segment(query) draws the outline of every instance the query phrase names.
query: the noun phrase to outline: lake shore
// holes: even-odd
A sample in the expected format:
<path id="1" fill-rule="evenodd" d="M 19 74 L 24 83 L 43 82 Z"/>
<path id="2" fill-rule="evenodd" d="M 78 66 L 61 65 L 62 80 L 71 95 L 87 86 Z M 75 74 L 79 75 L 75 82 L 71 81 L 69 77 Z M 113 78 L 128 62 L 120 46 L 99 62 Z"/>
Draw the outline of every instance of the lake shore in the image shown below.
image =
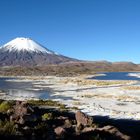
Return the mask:
<path id="1" fill-rule="evenodd" d="M 79 75 L 81 76 L 71 77 L 65 77 L 47 76 L 43 77 L 33 76 L 24 77 L 17 79 L 11 79 L 11 82 L 23 82 L 21 81 L 27 82 L 31 81 L 33 85 L 32 89 L 39 90 L 46 88 L 48 88 L 52 89 L 52 94 L 51 92 L 50 96 L 52 100 L 61 102 L 67 106 L 70 107 L 75 107 L 79 109 L 87 114 L 92 116 L 95 115 L 107 116 L 113 118 L 119 119 L 121 118 L 126 119 L 130 119 L 139 120 L 140 118 L 140 101 L 139 97 L 140 89 L 138 85 L 136 87 L 137 81 L 118 81 L 114 80 L 104 81 L 88 79 L 90 78 L 98 75 Z M 6 99 L 15 99 L 19 100 L 36 99 L 40 97 L 36 96 L 38 97 L 30 97 L 26 96 L 22 97 L 20 95 L 16 97 L 9 96 L 1 92 L 1 94 L 0 98 L 5 100 Z"/>

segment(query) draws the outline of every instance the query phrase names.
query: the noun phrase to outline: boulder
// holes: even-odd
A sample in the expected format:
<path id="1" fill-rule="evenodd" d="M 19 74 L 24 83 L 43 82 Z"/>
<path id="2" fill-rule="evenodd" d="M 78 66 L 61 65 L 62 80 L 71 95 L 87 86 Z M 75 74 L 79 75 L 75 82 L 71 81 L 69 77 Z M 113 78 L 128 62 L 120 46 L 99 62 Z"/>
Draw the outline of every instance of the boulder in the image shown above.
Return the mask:
<path id="1" fill-rule="evenodd" d="M 62 120 L 67 120 L 68 118 L 69 117 L 60 116 L 58 117 L 57 118 L 57 119 Z"/>
<path id="2" fill-rule="evenodd" d="M 83 125 L 79 123 L 78 125 L 77 123 L 77 127 L 76 125 L 75 130 L 77 134 L 81 133 L 84 128 L 84 126 Z"/>
<path id="3" fill-rule="evenodd" d="M 72 126 L 72 122 L 68 119 L 66 119 L 64 123 L 63 129 L 64 128 L 71 128 Z"/>
<path id="4" fill-rule="evenodd" d="M 15 121 L 16 123 L 23 124 L 26 122 L 36 121 L 37 119 L 36 115 L 32 114 L 34 113 L 34 109 L 25 102 L 17 101 L 15 106 L 13 108 L 13 113 L 10 117 L 10 121 Z"/>
<path id="5" fill-rule="evenodd" d="M 57 127 L 57 129 L 56 127 L 54 131 L 57 136 L 62 136 L 60 137 L 64 136 L 64 135 L 66 132 L 64 128 L 62 127 Z"/>
<path id="6" fill-rule="evenodd" d="M 21 102 L 17 101 L 15 106 L 14 107 L 14 114 L 18 115 L 16 116 L 21 116 L 29 114 L 32 114 L 34 111 L 32 107 L 28 105 L 29 104 L 25 102 Z"/>
<path id="7" fill-rule="evenodd" d="M 85 127 L 82 131 L 82 133 L 85 133 L 90 132 L 95 130 L 97 128 L 89 127 Z"/>
<path id="8" fill-rule="evenodd" d="M 84 126 L 88 126 L 92 125 L 93 121 L 92 117 L 90 117 L 80 111 L 78 111 L 75 116 L 76 118 L 77 123 L 78 127 L 80 124 Z"/>
<path id="9" fill-rule="evenodd" d="M 108 125 L 109 126 L 106 126 L 102 128 L 99 128 L 95 129 L 102 133 L 106 133 L 110 134 L 115 137 L 121 140 L 130 140 L 132 139 L 128 136 L 120 132 L 116 127 Z"/>

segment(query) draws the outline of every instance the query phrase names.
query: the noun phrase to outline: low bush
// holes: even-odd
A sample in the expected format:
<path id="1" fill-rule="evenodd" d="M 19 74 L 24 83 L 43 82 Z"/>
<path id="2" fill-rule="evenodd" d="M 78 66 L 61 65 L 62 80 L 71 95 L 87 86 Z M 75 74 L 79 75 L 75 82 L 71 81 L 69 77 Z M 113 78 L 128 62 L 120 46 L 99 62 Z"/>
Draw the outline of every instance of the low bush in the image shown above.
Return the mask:
<path id="1" fill-rule="evenodd" d="M 0 112 L 6 113 L 4 112 L 7 112 L 11 107 L 12 109 L 12 107 L 11 103 L 7 101 L 3 101 L 0 105 Z"/>
<path id="2" fill-rule="evenodd" d="M 39 106 L 43 105 L 54 106 L 58 106 L 62 105 L 58 102 L 50 100 L 29 100 L 28 103 L 34 105 L 41 105 Z"/>
<path id="3" fill-rule="evenodd" d="M 16 133 L 16 128 L 14 122 L 4 121 L 0 121 L 0 134 L 3 135 L 15 135 Z"/>
<path id="4" fill-rule="evenodd" d="M 45 120 L 49 120 L 53 119 L 53 114 L 51 113 L 44 113 L 46 114 L 42 115 L 42 119 Z"/>

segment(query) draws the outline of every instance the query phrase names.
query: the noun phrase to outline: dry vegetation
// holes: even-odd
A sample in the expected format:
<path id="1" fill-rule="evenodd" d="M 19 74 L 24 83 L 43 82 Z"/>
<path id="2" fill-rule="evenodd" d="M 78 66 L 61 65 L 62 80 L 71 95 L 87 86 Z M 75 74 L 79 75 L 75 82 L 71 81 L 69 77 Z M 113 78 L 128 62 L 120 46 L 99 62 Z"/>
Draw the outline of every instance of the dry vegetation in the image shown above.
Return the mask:
<path id="1" fill-rule="evenodd" d="M 124 86 L 126 87 L 121 87 L 121 89 L 128 90 L 140 90 L 140 86 Z"/>
<path id="2" fill-rule="evenodd" d="M 126 95 L 120 95 L 122 96 L 118 96 L 117 99 L 119 101 L 132 102 L 138 102 L 139 100 L 139 98 Z"/>
<path id="3" fill-rule="evenodd" d="M 107 94 L 99 94 L 87 93 L 80 96 L 83 98 L 97 98 L 110 99 L 115 99 L 119 101 L 132 102 L 139 102 L 139 98 L 138 97 L 134 97 L 127 95 L 119 95 L 119 96 Z"/>
<path id="4" fill-rule="evenodd" d="M 26 76 L 30 76 L 34 75 L 39 76 L 55 75 L 62 76 L 73 76 L 81 74 L 93 74 L 97 72 L 115 72 L 120 71 L 118 72 L 127 71 L 138 71 L 140 70 L 140 66 L 133 63 L 128 62 L 112 63 L 104 61 L 97 62 L 93 62 L 79 61 L 80 62 L 70 63 L 66 63 L 55 65 L 38 66 L 28 67 L 21 67 L 17 66 L 13 67 L 12 66 L 2 67 L 0 69 L 0 75 L 8 76 L 11 75 L 15 76 L 19 75 Z"/>
<path id="5" fill-rule="evenodd" d="M 79 106 L 84 104 L 78 101 L 74 101 L 73 104 L 74 105 Z"/>
<path id="6" fill-rule="evenodd" d="M 80 96 L 83 98 L 114 98 L 116 97 L 112 95 L 108 95 L 98 94 L 94 94 L 90 93 L 88 94 L 84 94 Z"/>
<path id="7" fill-rule="evenodd" d="M 70 83 L 75 84 L 81 86 L 89 85 L 102 86 L 118 85 L 122 85 L 131 83 L 131 81 L 103 81 L 99 80 L 101 81 L 95 80 L 86 79 L 78 77 L 76 78 L 68 78 L 64 80 L 60 81 L 63 83 L 66 84 L 72 84 Z"/>

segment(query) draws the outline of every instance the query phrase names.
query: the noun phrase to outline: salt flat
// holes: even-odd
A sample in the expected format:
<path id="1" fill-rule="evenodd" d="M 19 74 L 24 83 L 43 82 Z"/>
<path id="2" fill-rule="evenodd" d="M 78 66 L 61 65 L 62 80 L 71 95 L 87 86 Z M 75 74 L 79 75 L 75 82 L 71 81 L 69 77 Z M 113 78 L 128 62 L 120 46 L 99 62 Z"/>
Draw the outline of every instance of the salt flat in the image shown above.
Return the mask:
<path id="1" fill-rule="evenodd" d="M 98 80 L 92 80 L 87 78 L 94 76 L 92 75 L 79 75 L 81 76 L 73 77 L 58 77 L 54 76 L 38 77 L 22 77 L 22 79 L 13 79 L 13 80 L 18 82 L 23 81 L 31 81 L 33 85 L 32 89 L 38 90 L 44 88 L 50 88 L 54 91 L 51 95 L 53 99 L 54 100 L 59 101 L 71 107 L 77 107 L 83 111 L 90 115 L 97 115 L 108 116 L 114 118 L 123 118 L 136 119 L 140 119 L 140 90 L 139 85 L 134 85 L 139 81 L 124 81 L 104 80 L 106 81 Z M 12 98 L 24 100 L 25 99 L 29 99 L 36 98 L 31 95 L 29 97 L 26 92 L 26 96 L 20 97 L 21 96 L 15 97 Z M 0 93 L 1 95 L 0 97 L 4 99 L 9 97 L 6 95 Z"/>

